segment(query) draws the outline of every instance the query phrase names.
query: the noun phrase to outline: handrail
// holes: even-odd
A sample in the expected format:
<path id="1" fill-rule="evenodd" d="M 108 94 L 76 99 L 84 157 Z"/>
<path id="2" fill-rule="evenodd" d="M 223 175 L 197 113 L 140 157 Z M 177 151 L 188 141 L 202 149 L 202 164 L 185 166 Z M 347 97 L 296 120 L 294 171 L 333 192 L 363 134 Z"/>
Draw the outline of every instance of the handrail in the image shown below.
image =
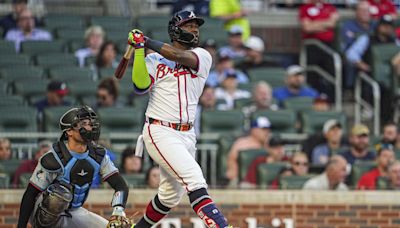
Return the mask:
<path id="1" fill-rule="evenodd" d="M 372 117 L 374 118 L 373 123 L 374 130 L 373 132 L 375 136 L 379 136 L 380 132 L 380 104 L 381 96 L 379 84 L 364 72 L 360 72 L 357 77 L 355 83 L 355 123 L 357 124 L 361 123 L 361 107 L 367 108 L 371 109 L 372 108 L 370 104 L 364 100 L 363 100 L 361 96 L 362 94 L 362 81 L 366 82 L 367 83 L 372 87 L 373 101 L 374 116 Z"/>
<path id="2" fill-rule="evenodd" d="M 334 85 L 335 89 L 335 107 L 336 111 L 341 112 L 342 110 L 342 61 L 340 55 L 335 51 L 331 48 L 324 44 L 320 41 L 313 39 L 308 39 L 303 41 L 303 44 L 301 48 L 300 57 L 300 65 L 308 71 L 314 71 Z M 307 51 L 306 47 L 313 45 L 317 47 L 332 57 L 335 71 L 334 75 L 330 75 L 330 74 L 320 67 L 316 65 L 307 65 Z"/>

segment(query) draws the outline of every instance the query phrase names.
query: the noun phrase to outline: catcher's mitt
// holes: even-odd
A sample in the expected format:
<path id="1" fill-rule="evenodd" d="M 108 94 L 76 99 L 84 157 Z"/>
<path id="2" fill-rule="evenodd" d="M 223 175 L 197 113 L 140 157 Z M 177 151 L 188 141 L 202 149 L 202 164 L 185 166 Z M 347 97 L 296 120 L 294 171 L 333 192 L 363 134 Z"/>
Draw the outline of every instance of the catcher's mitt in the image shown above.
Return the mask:
<path id="1" fill-rule="evenodd" d="M 109 221 L 107 225 L 107 228 L 133 228 L 134 226 L 134 222 L 133 220 L 128 218 L 124 216 L 112 215 L 109 219 Z"/>

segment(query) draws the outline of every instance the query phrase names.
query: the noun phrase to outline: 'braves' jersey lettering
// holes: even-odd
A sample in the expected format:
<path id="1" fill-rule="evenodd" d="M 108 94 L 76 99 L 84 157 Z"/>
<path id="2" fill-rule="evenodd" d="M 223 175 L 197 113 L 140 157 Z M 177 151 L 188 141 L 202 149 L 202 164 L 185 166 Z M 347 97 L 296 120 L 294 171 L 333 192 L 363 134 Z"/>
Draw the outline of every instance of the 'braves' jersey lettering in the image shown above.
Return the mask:
<path id="1" fill-rule="evenodd" d="M 193 123 L 195 118 L 196 110 L 199 98 L 201 96 L 205 82 L 208 76 L 212 62 L 211 56 L 204 48 L 196 48 L 191 50 L 196 56 L 198 60 L 198 69 L 194 70 L 164 58 L 159 53 L 152 53 L 146 57 L 146 62 L 147 70 L 154 80 L 150 92 L 150 98 L 146 113 L 146 116 L 157 119 L 174 123 Z"/>

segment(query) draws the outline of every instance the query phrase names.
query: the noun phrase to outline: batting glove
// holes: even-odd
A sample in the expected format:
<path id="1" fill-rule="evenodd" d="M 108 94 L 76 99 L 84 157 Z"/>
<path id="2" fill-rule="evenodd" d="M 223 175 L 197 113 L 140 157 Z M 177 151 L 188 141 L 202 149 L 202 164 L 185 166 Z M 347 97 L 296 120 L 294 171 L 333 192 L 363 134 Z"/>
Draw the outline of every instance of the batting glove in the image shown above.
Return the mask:
<path id="1" fill-rule="evenodd" d="M 145 37 L 142 31 L 141 31 L 137 29 L 133 29 L 133 30 L 129 32 L 128 39 L 128 44 L 136 48 L 136 49 L 143 48 L 144 48 L 145 42 Z"/>

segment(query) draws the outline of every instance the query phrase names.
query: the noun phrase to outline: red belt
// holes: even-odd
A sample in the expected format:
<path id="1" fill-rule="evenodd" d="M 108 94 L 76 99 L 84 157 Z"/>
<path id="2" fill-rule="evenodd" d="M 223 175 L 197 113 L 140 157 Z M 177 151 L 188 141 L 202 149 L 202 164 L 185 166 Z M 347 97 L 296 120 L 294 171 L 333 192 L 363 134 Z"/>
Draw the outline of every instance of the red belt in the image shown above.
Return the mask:
<path id="1" fill-rule="evenodd" d="M 159 125 L 166 126 L 178 131 L 190 131 L 193 126 L 194 125 L 190 123 L 188 124 L 172 123 L 155 119 L 151 118 L 146 118 L 146 122 L 151 123 L 149 124 L 154 124 Z"/>

